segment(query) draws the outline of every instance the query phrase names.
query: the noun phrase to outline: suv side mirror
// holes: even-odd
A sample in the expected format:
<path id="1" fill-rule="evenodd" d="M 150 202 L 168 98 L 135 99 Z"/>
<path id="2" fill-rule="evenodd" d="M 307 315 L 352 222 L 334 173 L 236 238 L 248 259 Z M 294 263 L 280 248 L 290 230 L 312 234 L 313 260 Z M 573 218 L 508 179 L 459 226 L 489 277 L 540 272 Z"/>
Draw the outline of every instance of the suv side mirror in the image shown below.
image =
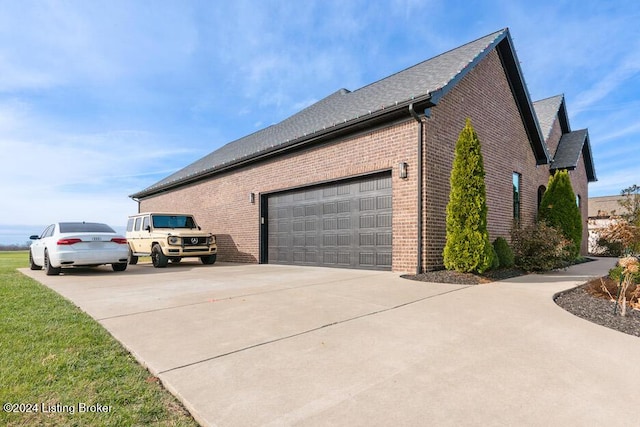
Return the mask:
<path id="1" fill-rule="evenodd" d="M 37 235 L 32 235 L 28 238 L 31 240 L 39 240 L 39 236 Z"/>
<path id="2" fill-rule="evenodd" d="M 151 229 L 150 225 L 147 225 L 144 229 L 145 231 L 150 232 L 151 230 Z"/>

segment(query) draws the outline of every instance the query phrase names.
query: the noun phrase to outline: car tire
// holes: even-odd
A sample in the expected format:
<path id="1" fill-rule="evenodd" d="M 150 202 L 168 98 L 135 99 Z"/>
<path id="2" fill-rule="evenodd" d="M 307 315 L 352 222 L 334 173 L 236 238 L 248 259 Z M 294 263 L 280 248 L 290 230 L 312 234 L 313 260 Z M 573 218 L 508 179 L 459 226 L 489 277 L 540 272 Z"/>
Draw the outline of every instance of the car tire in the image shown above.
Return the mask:
<path id="1" fill-rule="evenodd" d="M 128 263 L 132 265 L 136 265 L 138 262 L 138 256 L 134 255 L 133 256 L 133 252 L 130 247 L 129 250 L 129 256 Z"/>
<path id="2" fill-rule="evenodd" d="M 217 256 L 216 254 L 212 254 L 212 255 L 205 256 L 201 256 L 200 258 L 202 263 L 206 265 L 211 265 L 215 263 L 217 258 Z"/>
<path id="3" fill-rule="evenodd" d="M 48 252 L 45 248 L 44 257 L 44 268 L 46 272 L 46 275 L 51 276 L 55 275 L 59 275 L 61 270 L 58 266 L 58 268 L 51 266 L 51 264 L 49 258 Z"/>
<path id="4" fill-rule="evenodd" d="M 127 263 L 115 263 L 111 265 L 113 270 L 117 272 L 124 271 L 127 269 Z"/>
<path id="5" fill-rule="evenodd" d="M 151 257 L 152 263 L 155 268 L 162 268 L 166 267 L 168 263 L 168 259 L 163 253 L 159 245 L 157 245 L 157 244 L 153 246 L 151 253 Z"/>
<path id="6" fill-rule="evenodd" d="M 42 270 L 42 266 L 39 266 L 34 263 L 33 257 L 31 251 L 29 251 L 29 262 L 30 270 Z"/>

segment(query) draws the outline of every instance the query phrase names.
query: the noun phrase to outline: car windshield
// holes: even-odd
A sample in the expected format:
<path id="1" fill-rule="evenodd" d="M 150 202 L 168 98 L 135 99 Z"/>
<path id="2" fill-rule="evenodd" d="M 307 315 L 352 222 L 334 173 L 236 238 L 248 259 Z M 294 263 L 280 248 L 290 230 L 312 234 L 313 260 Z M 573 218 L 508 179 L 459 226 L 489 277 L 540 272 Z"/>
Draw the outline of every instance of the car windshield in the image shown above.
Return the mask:
<path id="1" fill-rule="evenodd" d="M 191 229 L 196 228 L 194 223 L 193 217 L 185 215 L 153 215 L 153 228 L 182 228 Z"/>
<path id="2" fill-rule="evenodd" d="M 63 233 L 93 232 L 99 232 L 116 233 L 113 229 L 107 225 L 102 223 L 73 222 L 66 222 L 64 223 L 59 223 L 60 232 Z"/>

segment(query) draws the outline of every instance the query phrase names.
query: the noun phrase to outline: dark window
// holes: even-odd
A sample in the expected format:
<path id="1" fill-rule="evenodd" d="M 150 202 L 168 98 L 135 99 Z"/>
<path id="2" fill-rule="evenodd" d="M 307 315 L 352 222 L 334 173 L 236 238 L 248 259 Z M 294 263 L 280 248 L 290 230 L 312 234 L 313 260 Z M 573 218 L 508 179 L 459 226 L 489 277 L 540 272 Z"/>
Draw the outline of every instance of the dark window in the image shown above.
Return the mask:
<path id="1" fill-rule="evenodd" d="M 576 201 L 578 208 L 581 208 L 581 197 L 580 195 L 576 195 Z"/>
<path id="2" fill-rule="evenodd" d="M 520 220 L 521 214 L 521 174 L 514 172 L 512 177 L 513 189 L 513 216 L 514 220 Z"/>
<path id="3" fill-rule="evenodd" d="M 146 231 L 149 226 L 149 216 L 145 216 L 143 219 L 142 229 Z"/>
<path id="4" fill-rule="evenodd" d="M 97 232 L 116 233 L 112 228 L 105 224 L 99 223 L 73 222 L 68 223 L 59 223 L 60 233 L 68 233 L 91 232 Z"/>
<path id="5" fill-rule="evenodd" d="M 127 224 L 127 231 L 133 231 L 134 218 L 129 218 Z"/>
<path id="6" fill-rule="evenodd" d="M 50 225 L 44 230 L 40 238 L 43 238 L 52 236 L 55 228 L 55 225 Z"/>
<path id="7" fill-rule="evenodd" d="M 154 228 L 182 228 L 191 229 L 196 228 L 193 218 L 194 217 L 182 215 L 154 215 L 152 220 Z"/>
<path id="8" fill-rule="evenodd" d="M 537 203 L 538 209 L 540 208 L 543 196 L 546 191 L 546 187 L 542 185 L 538 187 L 537 199 Z"/>
<path id="9" fill-rule="evenodd" d="M 140 231 L 141 221 L 141 217 L 137 217 L 136 219 L 135 217 L 135 223 L 134 230 L 136 231 Z"/>

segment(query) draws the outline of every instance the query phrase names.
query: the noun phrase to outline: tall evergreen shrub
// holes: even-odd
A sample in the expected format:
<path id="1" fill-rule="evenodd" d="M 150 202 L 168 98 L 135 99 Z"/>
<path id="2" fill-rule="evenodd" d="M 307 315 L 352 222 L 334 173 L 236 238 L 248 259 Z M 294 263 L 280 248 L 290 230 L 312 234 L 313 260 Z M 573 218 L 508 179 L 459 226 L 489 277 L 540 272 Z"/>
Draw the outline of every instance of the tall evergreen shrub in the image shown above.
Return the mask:
<path id="1" fill-rule="evenodd" d="M 573 259 L 579 256 L 582 238 L 582 218 L 570 180 L 567 170 L 559 170 L 549 178 L 547 189 L 542 198 L 538 215 L 538 220 L 543 221 L 548 225 L 557 228 L 570 243 L 569 248 L 569 254 Z"/>
<path id="2" fill-rule="evenodd" d="M 451 186 L 446 219 L 446 243 L 443 254 L 445 267 L 450 270 L 482 273 L 490 268 L 494 259 L 494 251 L 489 239 L 487 228 L 487 207 L 486 200 L 485 175 L 480 141 L 468 118 L 466 124 L 459 136 L 456 146 L 450 181 Z"/>

